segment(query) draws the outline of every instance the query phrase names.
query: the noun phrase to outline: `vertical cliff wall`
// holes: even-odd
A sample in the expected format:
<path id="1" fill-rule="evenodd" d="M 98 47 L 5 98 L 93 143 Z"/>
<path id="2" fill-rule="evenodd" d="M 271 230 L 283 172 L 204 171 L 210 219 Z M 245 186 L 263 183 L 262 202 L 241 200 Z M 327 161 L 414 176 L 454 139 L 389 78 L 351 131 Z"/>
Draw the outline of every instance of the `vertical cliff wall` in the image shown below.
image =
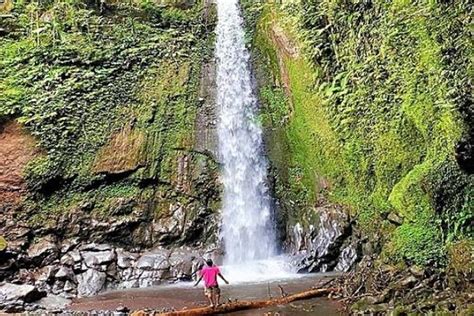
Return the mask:
<path id="1" fill-rule="evenodd" d="M 217 167 L 212 144 L 199 135 L 212 127 L 212 113 L 202 116 L 212 99 L 212 86 L 206 78 L 212 57 L 215 10 L 208 1 L 134 1 L 130 2 L 112 1 L 99 2 L 73 1 L 48 3 L 19 3 L 3 8 L 0 54 L 0 139 L 2 154 L 0 162 L 0 180 L 1 233 L 15 250 L 25 249 L 38 237 L 52 233 L 60 241 L 68 236 L 90 241 L 112 241 L 127 247 L 143 247 L 191 244 L 200 246 L 214 242 L 216 227 L 211 224 L 219 202 L 219 186 L 216 181 Z"/>
<path id="2" fill-rule="evenodd" d="M 472 46 L 468 31 L 471 9 L 467 2 L 413 3 L 406 1 L 383 2 L 371 1 L 291 1 L 260 3 L 244 1 L 259 80 L 261 101 L 265 111 L 261 118 L 268 127 L 268 149 L 277 177 L 276 191 L 283 208 L 282 218 L 287 224 L 287 241 L 295 243 L 295 232 L 304 231 L 314 237 L 313 227 L 319 225 L 324 205 L 339 205 L 345 209 L 360 236 L 370 236 L 363 244 L 365 254 L 381 253 L 386 262 L 444 266 L 457 259 L 449 256 L 453 249 L 472 243 L 473 185 L 472 165 L 473 121 L 471 66 Z"/>

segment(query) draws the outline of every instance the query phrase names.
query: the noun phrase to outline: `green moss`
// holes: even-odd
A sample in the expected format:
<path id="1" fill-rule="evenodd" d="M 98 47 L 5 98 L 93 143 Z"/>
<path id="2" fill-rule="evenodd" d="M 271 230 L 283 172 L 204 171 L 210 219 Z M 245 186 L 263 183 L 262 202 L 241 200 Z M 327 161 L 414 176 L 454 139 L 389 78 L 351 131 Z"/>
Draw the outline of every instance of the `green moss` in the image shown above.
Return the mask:
<path id="1" fill-rule="evenodd" d="M 151 1 L 116 2 L 107 5 L 106 13 L 95 3 L 79 0 L 67 2 L 25 3 L 16 5 L 13 12 L 18 18 L 8 26 L 7 35 L 0 45 L 0 88 L 7 93 L 0 93 L 0 119 L 15 117 L 36 137 L 42 154 L 28 164 L 25 173 L 30 194 L 24 207 L 36 210 L 37 216 L 31 220 L 38 223 L 73 209 L 86 200 L 96 201 L 93 212 L 105 215 L 114 199 L 121 197 L 141 198 L 146 191 L 150 200 L 154 199 L 153 189 L 168 191 L 176 179 L 178 161 L 192 149 L 194 120 L 198 103 L 197 99 L 201 65 L 210 56 L 213 36 L 209 32 L 215 21 L 213 8 L 207 8 L 204 15 L 204 1 L 199 1 L 192 5 L 175 2 L 163 6 Z M 168 188 L 156 188 L 165 182 Z M 48 15 L 51 19 L 41 19 L 41 15 Z M 121 154 L 110 157 L 118 149 Z"/>
<path id="2" fill-rule="evenodd" d="M 430 222 L 427 217 L 411 223 L 405 223 L 396 229 L 394 233 L 391 241 L 385 251 L 383 256 L 391 261 L 406 261 L 413 264 L 424 265 L 429 264 L 441 266 L 446 264 L 445 250 L 443 246 L 440 229 Z M 426 211 L 420 206 L 416 211 L 421 212 Z"/>
<path id="3" fill-rule="evenodd" d="M 447 240 L 467 237 L 466 225 L 470 218 L 466 211 L 470 193 L 455 184 L 462 179 L 463 186 L 472 187 L 472 176 L 460 176 L 459 167 L 452 164 L 455 144 L 469 128 L 463 123 L 463 96 L 468 92 L 463 88 L 469 67 L 468 56 L 473 56 L 465 20 L 467 5 L 462 1 L 447 10 L 446 5 L 434 2 L 410 4 L 405 1 L 367 5 L 360 2 L 320 1 L 304 1 L 281 5 L 268 4 L 261 8 L 254 39 L 259 61 L 264 64 L 271 83 L 276 83 L 275 93 L 284 88 L 288 90 L 287 105 L 290 116 L 283 126 L 284 134 L 289 145 L 288 165 L 300 172 L 298 177 L 282 177 L 284 188 L 308 193 L 300 197 L 308 210 L 296 215 L 300 219 L 311 214 L 311 206 L 320 193 L 332 202 L 344 205 L 353 212 L 365 233 L 383 233 L 390 246 L 386 256 L 395 261 L 409 261 L 423 264 L 433 260 L 443 261 L 445 257 L 445 244 Z M 394 230 L 384 219 L 389 212 L 394 212 L 404 217 L 404 224 Z M 457 198 L 444 204 L 439 196 L 442 190 L 451 190 Z M 460 65 L 449 62 L 452 52 L 456 52 Z M 288 54 L 288 45 L 296 44 L 298 53 Z M 275 29 L 282 29 L 287 39 L 281 40 L 282 34 L 275 34 Z M 275 116 L 280 116 L 280 106 L 273 109 Z M 320 192 L 322 179 L 327 190 Z M 263 101 L 270 92 L 264 90 Z M 451 165 L 450 172 L 442 168 Z"/>

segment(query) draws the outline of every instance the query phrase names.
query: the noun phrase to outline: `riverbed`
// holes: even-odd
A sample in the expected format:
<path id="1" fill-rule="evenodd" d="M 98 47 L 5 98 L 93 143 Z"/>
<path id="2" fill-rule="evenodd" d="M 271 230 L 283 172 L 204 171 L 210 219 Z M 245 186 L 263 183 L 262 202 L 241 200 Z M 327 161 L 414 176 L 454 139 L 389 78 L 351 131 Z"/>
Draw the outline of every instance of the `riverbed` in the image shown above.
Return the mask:
<path id="1" fill-rule="evenodd" d="M 144 309 L 154 310 L 191 308 L 206 305 L 207 301 L 203 294 L 202 286 L 193 287 L 193 283 L 188 282 L 145 288 L 109 291 L 93 297 L 75 299 L 68 309 L 80 311 L 101 310 L 114 310 L 121 305 L 133 310 Z M 275 280 L 267 282 L 231 284 L 221 286 L 222 296 L 221 303 L 230 300 L 251 300 L 266 299 L 270 297 L 280 297 L 281 291 L 278 285 L 280 285 L 286 293 L 291 294 L 309 289 L 315 285 L 323 283 L 334 276 L 329 274 L 315 274 L 300 276 L 295 278 L 282 280 Z M 342 315 L 341 306 L 337 301 L 326 298 L 315 298 L 309 300 L 299 301 L 283 306 L 278 306 L 257 310 L 244 311 L 232 313 L 229 315 L 262 315 L 266 312 L 278 312 L 282 315 L 301 316 L 306 315 L 323 316 Z"/>

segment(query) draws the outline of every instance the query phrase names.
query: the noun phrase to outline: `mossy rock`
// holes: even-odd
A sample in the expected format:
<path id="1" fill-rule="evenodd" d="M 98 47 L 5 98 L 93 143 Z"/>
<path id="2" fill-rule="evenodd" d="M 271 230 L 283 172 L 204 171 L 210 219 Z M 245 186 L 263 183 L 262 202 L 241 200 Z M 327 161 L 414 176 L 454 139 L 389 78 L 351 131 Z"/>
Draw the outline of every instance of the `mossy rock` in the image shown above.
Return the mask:
<path id="1" fill-rule="evenodd" d="M 6 240 L 3 236 L 0 236 L 0 251 L 4 251 L 7 248 L 8 244 Z"/>

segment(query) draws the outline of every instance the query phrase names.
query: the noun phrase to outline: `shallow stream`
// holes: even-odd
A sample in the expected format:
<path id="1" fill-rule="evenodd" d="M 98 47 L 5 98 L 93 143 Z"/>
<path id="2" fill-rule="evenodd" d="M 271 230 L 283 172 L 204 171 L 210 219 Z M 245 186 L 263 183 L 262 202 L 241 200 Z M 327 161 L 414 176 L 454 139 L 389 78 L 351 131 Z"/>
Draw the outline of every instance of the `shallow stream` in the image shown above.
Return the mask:
<path id="1" fill-rule="evenodd" d="M 203 294 L 202 286 L 194 287 L 192 282 L 138 289 L 116 290 L 108 292 L 92 297 L 76 299 L 69 308 L 73 310 L 83 311 L 98 310 L 114 310 L 121 305 L 133 310 L 141 309 L 160 310 L 167 308 L 181 309 L 207 305 L 206 300 Z M 221 303 L 230 300 L 252 300 L 267 299 L 270 295 L 277 298 L 281 295 L 278 284 L 289 294 L 295 293 L 307 290 L 334 275 L 328 274 L 312 274 L 290 279 L 276 280 L 266 282 L 233 284 L 221 286 L 222 296 Z M 326 298 L 317 298 L 303 301 L 299 301 L 283 306 L 276 306 L 262 309 L 237 312 L 227 315 L 262 315 L 268 312 L 277 312 L 281 315 L 295 316 L 306 315 L 323 315 L 327 316 L 336 315 L 342 315 L 341 306 L 337 301 Z"/>

